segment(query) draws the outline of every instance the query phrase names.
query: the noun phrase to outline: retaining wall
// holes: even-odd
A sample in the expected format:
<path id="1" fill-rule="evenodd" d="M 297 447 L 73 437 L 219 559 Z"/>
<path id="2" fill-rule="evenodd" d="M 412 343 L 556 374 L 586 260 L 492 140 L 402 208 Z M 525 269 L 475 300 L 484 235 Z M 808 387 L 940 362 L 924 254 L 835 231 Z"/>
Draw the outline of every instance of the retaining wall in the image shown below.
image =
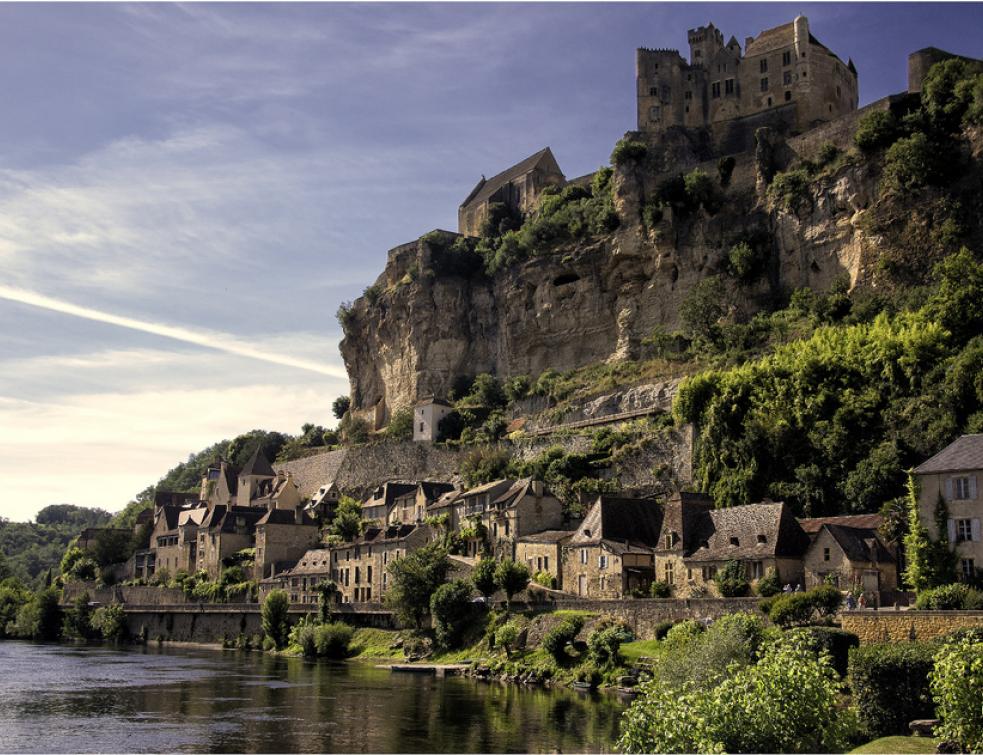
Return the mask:
<path id="1" fill-rule="evenodd" d="M 881 642 L 899 642 L 931 640 L 959 629 L 968 628 L 983 628 L 983 611 L 921 611 L 917 610 L 897 611 L 885 611 L 858 610 L 841 612 L 841 628 L 857 635 L 862 643 Z"/>

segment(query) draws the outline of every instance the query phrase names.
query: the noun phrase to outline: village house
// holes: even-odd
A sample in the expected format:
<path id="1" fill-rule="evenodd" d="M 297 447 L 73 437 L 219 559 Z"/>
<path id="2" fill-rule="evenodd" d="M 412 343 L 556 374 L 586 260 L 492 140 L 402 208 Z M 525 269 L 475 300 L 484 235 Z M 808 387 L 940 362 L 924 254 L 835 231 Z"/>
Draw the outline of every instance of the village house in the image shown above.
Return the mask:
<path id="1" fill-rule="evenodd" d="M 386 520 L 387 525 L 404 524 L 422 524 L 428 513 L 428 507 L 446 494 L 454 491 L 454 486 L 449 483 L 425 481 L 417 484 L 413 490 L 395 496 Z"/>
<path id="2" fill-rule="evenodd" d="M 799 523 L 810 539 L 810 544 L 803 557 L 804 585 L 807 589 L 829 582 L 843 590 L 861 589 L 869 599 L 878 600 L 882 592 L 896 590 L 898 586 L 896 547 L 885 542 L 879 531 L 884 518 L 877 514 L 799 519 Z"/>
<path id="3" fill-rule="evenodd" d="M 333 520 L 336 509 L 341 497 L 341 492 L 336 483 L 332 482 L 320 486 L 305 507 L 306 511 L 313 516 L 323 525 L 327 525 Z"/>
<path id="4" fill-rule="evenodd" d="M 542 191 L 548 186 L 561 187 L 567 182 L 549 146 L 489 179 L 483 176 L 458 209 L 459 233 L 466 236 L 478 236 L 492 205 L 502 205 L 516 218 L 535 210 Z"/>
<path id="5" fill-rule="evenodd" d="M 983 434 L 963 435 L 913 470 L 918 492 L 918 511 L 920 520 L 933 540 L 945 537 L 956 554 L 959 578 L 967 581 L 979 578 L 983 567 L 983 538 L 981 534 L 981 521 L 983 517 L 983 501 L 980 496 L 979 482 L 983 473 Z M 940 518 L 945 521 L 946 531 L 941 533 L 936 522 Z"/>
<path id="6" fill-rule="evenodd" d="M 654 577 L 654 552 L 652 545 L 657 539 L 663 522 L 663 509 L 659 502 L 651 499 L 633 499 L 602 495 L 593 504 L 579 527 L 562 546 L 562 582 L 564 590 L 583 598 L 598 599 L 610 599 L 647 594 Z"/>
<path id="7" fill-rule="evenodd" d="M 299 508 L 289 509 L 275 508 L 267 511 L 257 522 L 255 528 L 255 546 L 254 573 L 257 578 L 271 576 L 288 564 L 292 564 L 302 557 L 305 552 L 317 543 L 319 535 L 319 528 L 317 520 Z"/>
<path id="8" fill-rule="evenodd" d="M 265 509 L 254 507 L 216 505 L 210 508 L 198 528 L 198 569 L 206 572 L 211 580 L 218 578 L 226 560 L 241 550 L 256 547 L 256 524 L 268 513 Z"/>
<path id="9" fill-rule="evenodd" d="M 708 508 L 706 498 L 688 498 L 684 495 L 669 500 L 656 554 L 656 572 L 659 578 L 674 588 L 674 594 L 681 597 L 711 591 L 717 572 L 730 561 L 743 564 L 745 576 L 752 584 L 773 569 L 782 583 L 799 584 L 804 580 L 802 559 L 810 541 L 785 503 L 766 502 L 719 509 Z"/>
<path id="10" fill-rule="evenodd" d="M 562 574 L 562 549 L 574 534 L 574 530 L 547 530 L 518 537 L 515 544 L 515 558 L 516 562 L 525 564 L 533 577 L 540 575 L 548 575 L 552 580 L 552 589 L 563 589 Z"/>
<path id="11" fill-rule="evenodd" d="M 386 523 L 397 499 L 403 496 L 414 495 L 417 487 L 417 483 L 387 482 L 374 489 L 370 497 L 362 502 L 362 520 L 380 525 Z"/>
<path id="12" fill-rule="evenodd" d="M 433 442 L 440 439 L 440 422 L 454 410 L 447 402 L 432 397 L 417 402 L 414 412 L 413 441 Z"/>
<path id="13" fill-rule="evenodd" d="M 270 577 L 260 580 L 259 592 L 261 601 L 275 588 L 287 592 L 291 603 L 315 606 L 319 603 L 320 596 L 319 585 L 332 581 L 330 551 L 326 548 L 313 548 L 305 551 L 294 564 Z"/>
<path id="14" fill-rule="evenodd" d="M 504 479 L 494 481 L 463 492 L 455 496 L 450 506 L 452 530 L 457 532 L 464 543 L 464 557 L 475 558 L 487 551 L 497 559 L 515 558 L 515 538 L 545 530 L 561 528 L 563 523 L 562 503 L 546 490 L 542 482 L 529 479 L 517 480 Z"/>
<path id="15" fill-rule="evenodd" d="M 235 469 L 230 463 L 219 458 L 207 468 L 201 482 L 200 501 L 205 505 L 211 507 L 217 505 L 229 506 L 235 504 L 237 495 L 239 478 Z"/>
<path id="16" fill-rule="evenodd" d="M 392 561 L 397 560 L 432 541 L 433 535 L 431 528 L 425 525 L 402 524 L 383 527 L 370 527 L 355 541 L 330 546 L 331 578 L 338 587 L 340 603 L 358 603 L 381 602 L 387 591 L 389 584 L 388 566 Z"/>

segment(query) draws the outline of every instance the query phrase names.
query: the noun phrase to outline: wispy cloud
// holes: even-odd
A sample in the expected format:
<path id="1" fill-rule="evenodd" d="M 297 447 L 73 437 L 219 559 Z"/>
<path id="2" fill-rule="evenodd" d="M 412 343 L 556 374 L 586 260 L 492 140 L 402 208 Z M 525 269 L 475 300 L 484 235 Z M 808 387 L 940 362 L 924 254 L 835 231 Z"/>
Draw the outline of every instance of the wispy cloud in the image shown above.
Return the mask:
<path id="1" fill-rule="evenodd" d="M 270 363 L 336 377 L 346 377 L 344 370 L 286 354 L 261 350 L 228 334 L 211 331 L 199 331 L 117 315 L 89 307 L 84 307 L 26 290 L 0 285 L 0 299 L 28 305 L 72 316 L 142 332 Z"/>

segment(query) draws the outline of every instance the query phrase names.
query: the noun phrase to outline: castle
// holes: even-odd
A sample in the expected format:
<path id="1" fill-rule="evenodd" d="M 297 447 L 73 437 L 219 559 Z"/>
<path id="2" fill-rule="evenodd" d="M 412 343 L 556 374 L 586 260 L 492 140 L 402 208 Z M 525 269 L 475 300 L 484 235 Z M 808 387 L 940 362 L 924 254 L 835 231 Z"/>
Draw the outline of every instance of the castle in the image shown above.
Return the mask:
<path id="1" fill-rule="evenodd" d="M 793 21 L 745 39 L 744 51 L 734 36 L 725 44 L 722 32 L 711 23 L 688 31 L 690 58 L 688 63 L 676 49 L 638 49 L 636 53 L 637 104 L 637 131 L 649 134 L 662 134 L 675 127 L 709 130 L 719 152 L 743 151 L 743 139 L 728 136 L 741 119 L 755 118 L 755 125 L 780 125 L 783 132 L 799 133 L 858 109 L 857 73 L 851 59 L 845 64 L 810 33 L 807 17 L 799 16 Z"/>

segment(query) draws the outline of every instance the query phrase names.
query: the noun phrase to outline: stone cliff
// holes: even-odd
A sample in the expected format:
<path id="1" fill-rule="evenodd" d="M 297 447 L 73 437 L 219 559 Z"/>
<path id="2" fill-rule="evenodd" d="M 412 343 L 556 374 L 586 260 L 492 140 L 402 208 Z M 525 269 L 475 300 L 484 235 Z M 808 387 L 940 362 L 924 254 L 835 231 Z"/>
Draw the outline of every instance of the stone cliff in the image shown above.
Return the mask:
<path id="1" fill-rule="evenodd" d="M 851 287 L 875 285 L 879 259 L 902 241 L 881 230 L 875 220 L 888 206 L 905 213 L 905 197 L 879 201 L 879 165 L 855 154 L 809 174 L 791 196 L 779 197 L 771 189 L 776 173 L 813 161 L 831 143 L 843 154 L 850 146 L 857 119 L 869 110 L 893 107 L 894 99 L 887 99 L 798 137 L 786 139 L 764 128 L 757 133 L 757 150 L 734 156 L 733 170 L 723 189 L 719 209 L 712 213 L 703 206 L 686 214 L 667 207 L 646 218 L 645 209 L 669 177 L 699 168 L 718 181 L 718 161 L 702 161 L 682 137 L 650 143 L 646 160 L 618 166 L 611 181 L 620 224 L 614 232 L 585 241 L 576 241 L 488 275 L 481 269 L 454 269 L 427 238 L 391 250 L 386 269 L 368 293 L 353 303 L 343 319 L 345 337 L 340 346 L 350 378 L 353 411 L 380 428 L 394 411 L 429 395 L 446 395 L 455 376 L 490 372 L 502 378 L 520 374 L 535 376 L 548 368 L 563 371 L 602 361 L 638 358 L 642 340 L 658 328 L 670 331 L 680 326 L 679 309 L 687 294 L 705 277 L 720 274 L 729 289 L 729 317 L 740 322 L 798 287 L 826 290 L 837 280 L 847 277 Z M 739 280 L 728 267 L 728 249 L 741 240 L 750 240 L 761 257 L 759 274 Z"/>

